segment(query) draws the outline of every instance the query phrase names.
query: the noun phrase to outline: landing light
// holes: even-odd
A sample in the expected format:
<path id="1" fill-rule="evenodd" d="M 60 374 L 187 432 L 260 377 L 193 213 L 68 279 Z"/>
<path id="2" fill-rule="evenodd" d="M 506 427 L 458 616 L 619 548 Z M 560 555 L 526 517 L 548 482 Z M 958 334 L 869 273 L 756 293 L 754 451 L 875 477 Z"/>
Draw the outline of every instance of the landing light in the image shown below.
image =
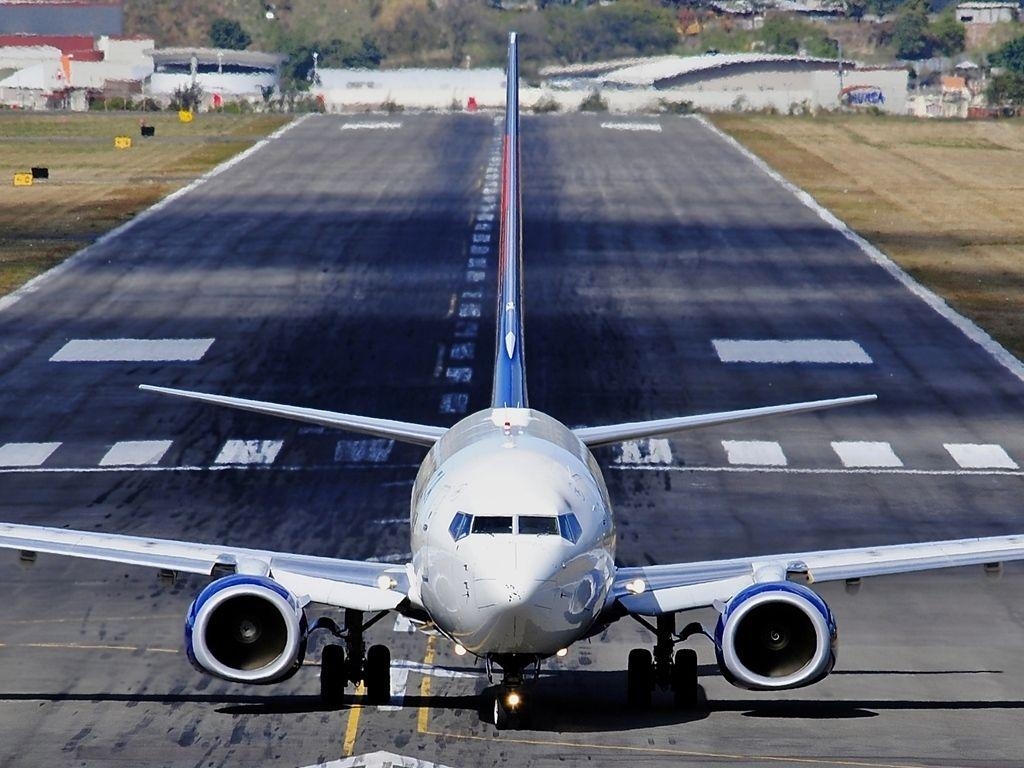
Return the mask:
<path id="1" fill-rule="evenodd" d="M 507 694 L 506 699 L 506 704 L 508 709 L 513 710 L 520 705 L 522 700 L 520 694 L 514 691 Z"/>
<path id="2" fill-rule="evenodd" d="M 555 655 L 560 658 L 564 657 L 568 654 L 568 649 L 566 648 L 562 648 L 558 650 L 557 650 Z"/>
<path id="3" fill-rule="evenodd" d="M 393 589 L 397 586 L 397 581 L 392 577 L 386 574 L 381 574 L 377 580 L 377 585 L 379 589 L 387 591 Z"/>
<path id="4" fill-rule="evenodd" d="M 633 594 L 638 595 L 642 593 L 646 590 L 647 586 L 645 582 L 642 578 L 637 578 L 627 583 L 625 587 L 627 591 Z"/>
<path id="5" fill-rule="evenodd" d="M 460 644 L 455 644 L 454 649 L 454 653 L 458 656 L 464 656 L 467 652 L 465 647 Z"/>

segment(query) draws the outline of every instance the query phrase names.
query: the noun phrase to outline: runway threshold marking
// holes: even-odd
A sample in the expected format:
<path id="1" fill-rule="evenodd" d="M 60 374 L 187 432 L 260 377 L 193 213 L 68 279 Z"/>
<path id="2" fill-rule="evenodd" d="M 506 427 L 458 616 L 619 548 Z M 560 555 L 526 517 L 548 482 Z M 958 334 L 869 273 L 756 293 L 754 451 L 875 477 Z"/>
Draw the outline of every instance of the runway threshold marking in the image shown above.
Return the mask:
<path id="1" fill-rule="evenodd" d="M 115 443 L 101 459 L 99 463 L 100 466 L 130 466 L 157 465 L 172 445 L 172 440 L 152 440 L 150 441 L 122 441 Z"/>
<path id="2" fill-rule="evenodd" d="M 419 733 L 427 733 L 429 717 L 429 708 L 426 704 L 422 704 L 418 710 L 417 723 L 417 728 Z M 435 636 L 429 636 L 427 641 L 423 664 L 426 668 L 433 665 L 435 654 Z M 428 674 L 423 674 L 420 686 L 420 697 L 423 702 L 430 696 L 431 688 L 431 676 Z"/>
<path id="3" fill-rule="evenodd" d="M 343 757 L 351 757 L 354 751 L 358 728 L 359 721 L 361 716 L 362 708 L 362 704 L 353 704 L 349 711 L 345 732 L 343 744 Z M 365 696 L 365 687 L 361 682 L 355 690 L 355 696 L 360 697 Z"/>
<path id="4" fill-rule="evenodd" d="M 0 446 L 0 467 L 7 468 L 22 468 L 31 467 L 35 468 L 44 463 L 63 443 L 57 442 L 41 442 L 39 443 L 7 443 Z"/>
<path id="5" fill-rule="evenodd" d="M 595 750 L 662 755 L 703 759 L 712 759 L 751 762 L 764 762 L 809 765 L 844 766 L 851 768 L 924 768 L 922 764 L 893 763 L 875 762 L 837 758 L 805 758 L 801 757 L 722 753 L 691 751 L 663 747 L 607 744 L 536 739 L 510 738 L 501 733 L 496 739 L 502 743 L 547 747 L 560 747 L 581 750 Z M 495 737 L 449 732 L 438 732 L 427 730 L 421 730 L 422 735 L 464 740 L 495 742 Z"/>
<path id="6" fill-rule="evenodd" d="M 770 441 L 748 441 L 722 440 L 722 445 L 727 455 L 727 459 L 730 465 L 773 466 L 786 466 L 788 462 L 779 442 Z"/>

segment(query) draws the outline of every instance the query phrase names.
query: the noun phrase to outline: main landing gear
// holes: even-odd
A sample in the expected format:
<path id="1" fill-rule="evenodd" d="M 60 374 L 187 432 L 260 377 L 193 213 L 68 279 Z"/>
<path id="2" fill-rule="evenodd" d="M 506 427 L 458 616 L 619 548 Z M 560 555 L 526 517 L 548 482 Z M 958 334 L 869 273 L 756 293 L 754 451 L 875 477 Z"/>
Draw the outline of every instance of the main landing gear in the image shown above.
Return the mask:
<path id="1" fill-rule="evenodd" d="M 696 652 L 691 649 L 680 649 L 673 654 L 674 645 L 692 635 L 704 631 L 696 624 L 687 626 L 678 636 L 675 632 L 675 614 L 658 615 L 656 628 L 640 617 L 635 617 L 643 625 L 655 633 L 656 641 L 653 656 L 650 650 L 639 648 L 631 650 L 628 657 L 627 672 L 627 701 L 633 708 L 644 709 L 650 707 L 654 689 L 671 690 L 675 705 L 680 708 L 693 708 L 698 704 L 699 696 Z"/>
<path id="2" fill-rule="evenodd" d="M 364 631 L 385 616 L 387 612 L 381 612 L 364 624 L 362 611 L 345 610 L 345 630 L 341 631 L 331 619 L 320 619 L 312 629 L 328 629 L 337 637 L 344 640 L 344 645 L 332 644 L 324 646 L 321 657 L 320 696 L 324 704 L 333 706 L 341 703 L 348 683 L 364 683 L 367 702 L 374 704 L 384 704 L 390 700 L 390 651 L 385 645 L 373 645 L 366 649 L 364 641 Z"/>

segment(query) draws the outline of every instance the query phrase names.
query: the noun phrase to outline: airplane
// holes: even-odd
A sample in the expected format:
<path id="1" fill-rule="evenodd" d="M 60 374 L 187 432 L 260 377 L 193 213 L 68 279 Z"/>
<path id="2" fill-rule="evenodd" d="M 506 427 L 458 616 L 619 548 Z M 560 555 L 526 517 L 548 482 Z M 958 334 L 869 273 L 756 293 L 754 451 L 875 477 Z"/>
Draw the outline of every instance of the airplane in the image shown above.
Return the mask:
<path id="1" fill-rule="evenodd" d="M 405 442 L 428 449 L 413 485 L 410 503 L 411 561 L 392 564 L 28 525 L 0 524 L 0 548 L 21 550 L 29 560 L 40 552 L 212 576 L 190 606 L 184 623 L 187 658 L 202 672 L 238 683 L 272 684 L 292 676 L 302 666 L 311 634 L 324 630 L 337 638 L 321 651 L 320 694 L 326 702 L 340 703 L 348 684 L 363 684 L 367 702 L 385 703 L 390 697 L 390 650 L 382 644 L 365 647 L 366 630 L 393 611 L 483 661 L 490 682 L 500 675 L 485 708 L 498 729 L 522 727 L 529 712 L 526 693 L 528 671 L 624 617 L 633 617 L 654 634 L 654 647 L 631 649 L 627 660 L 626 699 L 633 708 L 650 707 L 654 689 L 669 691 L 678 707 L 694 707 L 698 696 L 696 651 L 676 646 L 699 634 L 712 639 L 721 673 L 735 686 L 775 692 L 810 685 L 826 677 L 836 662 L 837 628 L 833 613 L 809 584 L 923 570 L 1024 559 L 1023 535 L 781 554 L 634 567 L 615 564 L 616 531 L 610 496 L 591 448 L 699 428 L 869 402 L 875 394 L 572 429 L 528 404 L 524 347 L 517 35 L 509 35 L 502 177 L 495 356 L 491 405 L 447 428 L 145 385 L 143 390 Z M 675 615 L 710 606 L 720 614 L 713 631 L 693 621 L 677 632 Z M 305 612 L 311 604 L 343 612 L 342 624 L 326 615 L 310 623 Z"/>

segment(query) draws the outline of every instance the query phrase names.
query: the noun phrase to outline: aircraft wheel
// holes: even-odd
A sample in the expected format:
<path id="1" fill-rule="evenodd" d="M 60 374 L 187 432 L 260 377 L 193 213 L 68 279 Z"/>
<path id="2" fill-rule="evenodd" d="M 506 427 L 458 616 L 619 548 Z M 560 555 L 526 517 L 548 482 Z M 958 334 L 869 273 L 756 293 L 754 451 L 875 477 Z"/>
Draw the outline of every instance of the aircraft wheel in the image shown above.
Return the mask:
<path id="1" fill-rule="evenodd" d="M 493 704 L 492 721 L 498 730 L 515 730 L 521 728 L 526 721 L 526 714 L 520 693 L 515 689 L 499 689 L 493 695 Z M 518 705 L 513 710 L 507 703 L 507 697 L 511 694 L 520 696 Z"/>
<path id="2" fill-rule="evenodd" d="M 634 649 L 629 652 L 627 671 L 627 699 L 630 706 L 641 708 L 646 708 L 650 707 L 654 680 L 653 675 L 652 653 L 646 649 Z"/>
<path id="3" fill-rule="evenodd" d="M 390 699 L 391 694 L 390 685 L 390 651 L 385 645 L 372 645 L 367 652 L 364 678 L 367 700 L 372 704 L 386 704 Z"/>
<path id="4" fill-rule="evenodd" d="M 337 704 L 342 701 L 347 681 L 347 670 L 344 646 L 332 644 L 323 648 L 321 659 L 320 686 L 320 699 L 325 704 Z"/>
<path id="5" fill-rule="evenodd" d="M 698 700 L 697 655 L 693 649 L 681 649 L 676 652 L 672 672 L 672 687 L 675 705 L 680 708 L 689 708 L 695 706 Z"/>

